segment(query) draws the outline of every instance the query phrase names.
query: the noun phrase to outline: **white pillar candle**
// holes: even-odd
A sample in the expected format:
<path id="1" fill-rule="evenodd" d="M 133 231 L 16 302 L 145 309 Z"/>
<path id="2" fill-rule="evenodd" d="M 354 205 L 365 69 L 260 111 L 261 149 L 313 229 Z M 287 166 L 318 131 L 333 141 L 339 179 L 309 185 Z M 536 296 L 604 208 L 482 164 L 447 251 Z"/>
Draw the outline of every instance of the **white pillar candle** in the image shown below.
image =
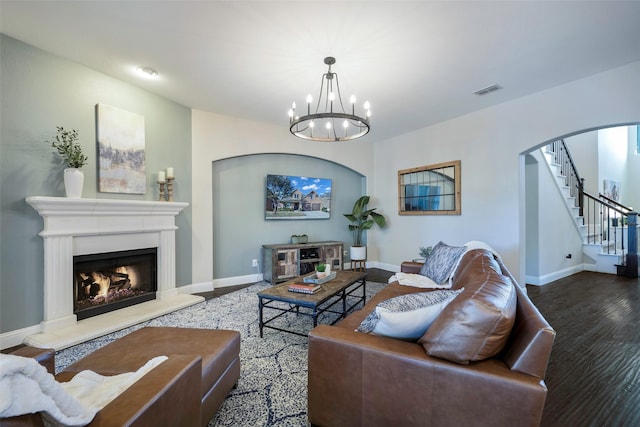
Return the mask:
<path id="1" fill-rule="evenodd" d="M 170 178 L 174 178 L 174 171 L 173 167 L 168 167 L 167 170 L 167 177 Z"/>
<path id="2" fill-rule="evenodd" d="M 165 172 L 163 171 L 159 171 L 158 174 L 158 181 L 161 182 L 165 182 Z"/>

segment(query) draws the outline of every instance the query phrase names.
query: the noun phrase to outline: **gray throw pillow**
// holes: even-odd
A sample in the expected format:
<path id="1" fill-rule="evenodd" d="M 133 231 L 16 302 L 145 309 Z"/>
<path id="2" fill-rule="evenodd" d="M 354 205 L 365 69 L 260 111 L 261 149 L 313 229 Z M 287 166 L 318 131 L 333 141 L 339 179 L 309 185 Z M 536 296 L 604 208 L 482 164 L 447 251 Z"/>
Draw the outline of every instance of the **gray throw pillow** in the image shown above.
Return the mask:
<path id="1" fill-rule="evenodd" d="M 355 331 L 402 339 L 415 340 L 421 337 L 441 312 L 463 289 L 457 290 L 439 290 L 402 295 L 380 302 L 362 322 Z"/>
<path id="2" fill-rule="evenodd" d="M 422 267 L 420 271 L 420 274 L 428 277 L 436 283 L 441 284 L 445 282 L 449 277 L 458 261 L 463 254 L 466 248 L 464 246 L 460 247 L 446 245 L 441 240 L 434 248 Z"/>

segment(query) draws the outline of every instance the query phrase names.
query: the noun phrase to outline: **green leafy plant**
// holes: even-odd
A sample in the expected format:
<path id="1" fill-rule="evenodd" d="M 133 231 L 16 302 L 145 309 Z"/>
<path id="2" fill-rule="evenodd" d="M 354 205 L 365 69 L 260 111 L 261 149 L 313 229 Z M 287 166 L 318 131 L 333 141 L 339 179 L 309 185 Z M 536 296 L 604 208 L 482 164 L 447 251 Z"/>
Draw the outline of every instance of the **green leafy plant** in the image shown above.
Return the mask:
<path id="1" fill-rule="evenodd" d="M 57 134 L 54 140 L 50 141 L 47 141 L 57 152 L 67 166 L 71 168 L 80 168 L 86 164 L 89 158 L 83 153 L 82 148 L 78 142 L 78 131 L 74 129 L 67 131 L 62 126 L 57 126 Z"/>
<path id="2" fill-rule="evenodd" d="M 425 259 L 429 256 L 433 249 L 431 246 L 427 247 L 420 246 L 419 249 L 419 253 L 420 257 L 425 258 Z"/>
<path id="3" fill-rule="evenodd" d="M 326 264 L 322 263 L 320 263 L 316 265 L 316 271 L 319 272 L 325 272 L 326 268 Z"/>
<path id="4" fill-rule="evenodd" d="M 351 223 L 348 228 L 353 233 L 353 246 L 362 246 L 362 236 L 364 231 L 372 228 L 375 223 L 381 228 L 386 227 L 386 220 L 384 216 L 376 212 L 375 213 L 376 208 L 368 209 L 368 204 L 371 196 L 363 196 L 355 201 L 351 214 L 343 214 Z"/>

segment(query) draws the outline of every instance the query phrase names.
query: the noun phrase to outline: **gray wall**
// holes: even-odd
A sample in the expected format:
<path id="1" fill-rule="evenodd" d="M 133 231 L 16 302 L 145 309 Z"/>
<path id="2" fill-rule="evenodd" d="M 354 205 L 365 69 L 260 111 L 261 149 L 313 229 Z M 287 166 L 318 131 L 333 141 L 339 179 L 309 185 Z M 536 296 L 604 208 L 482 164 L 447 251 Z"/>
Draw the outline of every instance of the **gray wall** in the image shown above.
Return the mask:
<path id="1" fill-rule="evenodd" d="M 285 154 L 256 154 L 230 158 L 212 162 L 213 238 L 213 256 L 212 275 L 214 279 L 246 275 L 251 269 L 251 259 L 258 259 L 260 264 L 259 271 L 253 268 L 253 273 L 263 272 L 261 244 L 289 243 L 291 234 L 307 234 L 310 241 L 332 240 L 343 241 L 347 250 L 351 243 L 351 235 L 348 229 L 349 221 L 341 214 L 351 212 L 354 201 L 365 192 L 365 177 L 350 169 L 332 162 L 308 156 Z M 332 204 L 330 220 L 264 220 L 265 198 L 265 182 L 267 174 L 293 175 L 332 179 Z"/>
<path id="2" fill-rule="evenodd" d="M 0 35 L 1 68 L 0 155 L 0 333 L 39 324 L 43 317 L 43 243 L 38 234 L 43 228 L 43 220 L 25 201 L 26 196 L 64 196 L 61 166 L 51 147 L 43 142 L 55 135 L 56 126 L 78 129 L 82 146 L 89 157 L 89 163 L 84 167 L 85 179 L 83 197 L 146 200 L 157 200 L 158 194 L 154 181 L 158 170 L 173 166 L 176 174 L 175 197 L 177 201 L 191 202 L 191 110 L 141 89 L 43 51 L 4 35 Z M 98 102 L 145 116 L 147 189 L 145 195 L 97 193 L 96 171 L 95 108 Z M 191 284 L 191 211 L 188 207 L 176 218 L 179 229 L 176 236 L 177 286 Z"/>

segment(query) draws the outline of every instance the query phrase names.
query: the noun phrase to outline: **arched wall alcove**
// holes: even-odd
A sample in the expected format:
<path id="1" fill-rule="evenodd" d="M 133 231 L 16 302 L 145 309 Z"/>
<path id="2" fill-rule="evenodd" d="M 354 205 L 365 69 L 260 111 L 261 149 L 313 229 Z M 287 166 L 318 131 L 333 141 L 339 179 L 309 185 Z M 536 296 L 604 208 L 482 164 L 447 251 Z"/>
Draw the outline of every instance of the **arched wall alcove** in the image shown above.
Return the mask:
<path id="1" fill-rule="evenodd" d="M 521 219 L 525 229 L 525 235 L 521 247 L 524 263 L 521 267 L 525 273 L 526 282 L 530 284 L 542 285 L 585 269 L 583 263 L 591 261 L 583 258 L 582 240 L 575 227 L 539 149 L 554 141 L 564 139 L 568 146 L 579 173 L 585 180 L 585 190 L 595 195 L 602 190 L 602 178 L 613 178 L 622 182 L 623 194 L 622 202 L 635 207 L 640 205 L 640 188 L 637 184 L 640 180 L 640 157 L 638 153 L 639 123 L 620 123 L 575 131 L 541 143 L 522 153 L 521 167 L 523 168 L 524 190 L 521 195 L 525 207 Z M 599 131 L 611 130 L 622 130 L 622 145 L 608 138 Z M 610 158 L 612 152 L 616 152 L 617 161 L 612 162 Z"/>
<path id="2" fill-rule="evenodd" d="M 366 177 L 343 165 L 317 157 L 303 155 L 279 153 L 261 153 L 226 158 L 212 162 L 212 218 L 213 244 L 212 279 L 246 276 L 248 271 L 258 275 L 263 272 L 261 244 L 289 243 L 292 234 L 307 234 L 310 241 L 335 240 L 344 242 L 346 246 L 350 245 L 351 239 L 347 221 L 342 214 L 351 211 L 354 201 L 366 191 Z M 265 220 L 265 184 L 267 174 L 302 176 L 332 179 L 331 213 L 329 219 L 317 219 L 270 221 Z M 259 268 L 252 268 L 252 259 L 259 259 Z"/>

